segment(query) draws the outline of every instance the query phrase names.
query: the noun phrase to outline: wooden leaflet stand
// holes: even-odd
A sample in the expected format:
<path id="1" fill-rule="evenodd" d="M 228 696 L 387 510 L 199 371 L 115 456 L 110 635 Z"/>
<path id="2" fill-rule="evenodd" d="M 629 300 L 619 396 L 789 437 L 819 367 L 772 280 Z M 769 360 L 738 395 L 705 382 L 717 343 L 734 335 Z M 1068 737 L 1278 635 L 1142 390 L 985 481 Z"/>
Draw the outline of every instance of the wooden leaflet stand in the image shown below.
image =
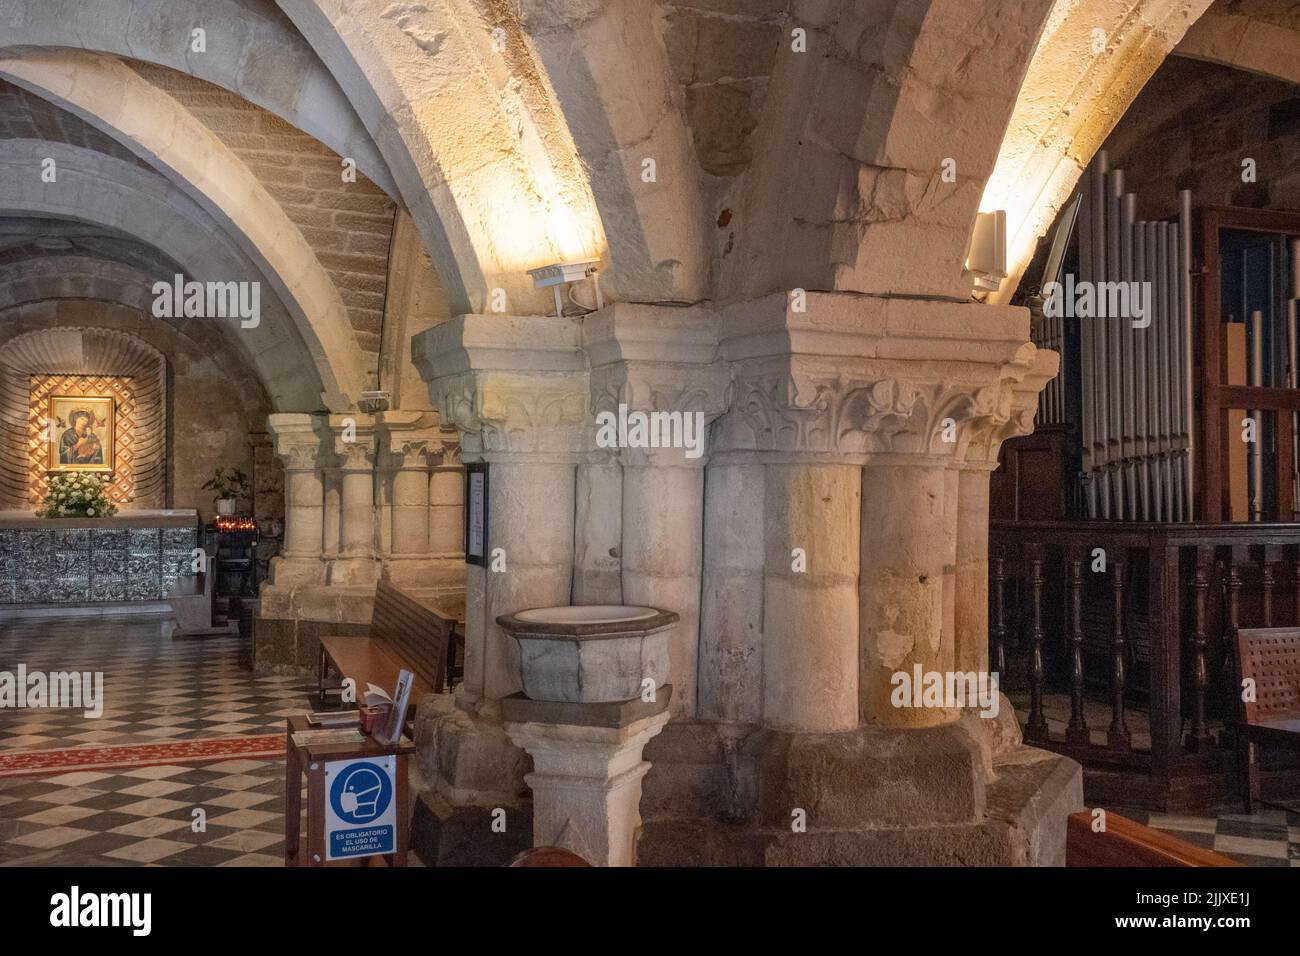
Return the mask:
<path id="1" fill-rule="evenodd" d="M 362 743 L 295 745 L 291 736 L 296 732 L 319 729 L 310 725 L 305 715 L 295 715 L 286 720 L 285 853 L 285 866 L 327 866 L 325 839 L 327 793 L 325 768 L 327 762 L 395 756 L 396 769 L 393 799 L 396 803 L 395 814 L 394 852 L 380 856 L 363 856 L 350 860 L 327 861 L 329 865 L 368 865 L 373 859 L 382 859 L 392 866 L 405 866 L 409 843 L 408 758 L 415 746 L 403 736 L 398 744 L 386 746 L 368 735 Z M 300 831 L 302 811 L 301 778 L 304 772 L 307 776 L 307 852 L 300 855 Z"/>

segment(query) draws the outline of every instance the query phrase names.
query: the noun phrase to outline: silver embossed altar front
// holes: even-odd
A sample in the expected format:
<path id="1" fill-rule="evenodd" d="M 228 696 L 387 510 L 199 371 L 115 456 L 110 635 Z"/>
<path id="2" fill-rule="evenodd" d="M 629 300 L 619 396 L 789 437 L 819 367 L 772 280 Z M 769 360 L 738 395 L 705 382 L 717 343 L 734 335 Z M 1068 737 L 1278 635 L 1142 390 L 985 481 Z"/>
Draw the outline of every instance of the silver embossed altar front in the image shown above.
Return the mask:
<path id="1" fill-rule="evenodd" d="M 192 510 L 145 510 L 121 513 L 113 517 L 48 519 L 33 517 L 30 512 L 0 512 L 0 605 L 80 604 L 155 601 L 165 599 L 175 591 L 179 580 L 192 575 L 193 550 L 198 546 L 198 513 Z"/>

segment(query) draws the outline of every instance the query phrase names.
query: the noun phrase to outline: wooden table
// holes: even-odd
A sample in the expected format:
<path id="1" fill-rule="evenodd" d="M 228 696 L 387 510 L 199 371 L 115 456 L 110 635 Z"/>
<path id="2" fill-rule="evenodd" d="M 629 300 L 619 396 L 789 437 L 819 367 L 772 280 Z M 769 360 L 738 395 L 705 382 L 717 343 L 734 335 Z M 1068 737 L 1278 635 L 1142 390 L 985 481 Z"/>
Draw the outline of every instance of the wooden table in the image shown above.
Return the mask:
<path id="1" fill-rule="evenodd" d="M 326 813 L 325 762 L 366 758 L 396 757 L 394 853 L 379 857 L 394 866 L 405 866 L 409 842 L 407 759 L 416 747 L 406 736 L 397 745 L 385 746 L 368 734 L 361 743 L 294 745 L 292 733 L 309 730 L 346 728 L 322 728 L 310 726 L 305 715 L 294 715 L 286 720 L 285 847 L 285 866 L 326 866 L 325 827 Z M 299 854 L 300 830 L 302 813 L 301 778 L 304 771 L 308 777 L 307 812 L 307 853 Z M 329 865 L 367 865 L 374 857 L 359 857 L 353 860 L 329 861 Z"/>

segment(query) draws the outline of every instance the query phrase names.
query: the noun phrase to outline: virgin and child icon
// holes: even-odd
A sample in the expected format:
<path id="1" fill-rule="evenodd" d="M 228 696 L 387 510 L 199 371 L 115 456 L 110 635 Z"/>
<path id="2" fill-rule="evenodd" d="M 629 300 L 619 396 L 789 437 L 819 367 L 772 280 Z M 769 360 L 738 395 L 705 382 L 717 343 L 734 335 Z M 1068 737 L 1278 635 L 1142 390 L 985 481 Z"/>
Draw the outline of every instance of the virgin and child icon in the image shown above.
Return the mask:
<path id="1" fill-rule="evenodd" d="M 49 420 L 58 439 L 51 443 L 49 471 L 112 471 L 114 415 L 114 402 L 112 398 L 93 396 L 56 396 L 50 398 Z"/>

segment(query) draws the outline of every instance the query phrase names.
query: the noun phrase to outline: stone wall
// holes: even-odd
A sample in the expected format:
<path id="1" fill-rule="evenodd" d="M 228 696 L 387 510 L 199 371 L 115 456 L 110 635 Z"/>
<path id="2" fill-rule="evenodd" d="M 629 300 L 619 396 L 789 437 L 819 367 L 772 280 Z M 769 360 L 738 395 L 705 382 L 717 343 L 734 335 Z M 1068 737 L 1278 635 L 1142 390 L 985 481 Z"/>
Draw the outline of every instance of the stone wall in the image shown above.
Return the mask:
<path id="1" fill-rule="evenodd" d="M 1192 189 L 1194 206 L 1230 205 L 1300 211 L 1300 106 L 1300 91 L 1290 84 L 1226 67 L 1175 57 L 1165 62 L 1125 115 L 1105 144 L 1111 165 L 1125 171 L 1125 189 L 1138 195 L 1138 219 L 1170 218 L 1177 214 L 1177 192 L 1183 188 Z M 1242 182 L 1242 161 L 1255 159 L 1256 182 Z"/>

